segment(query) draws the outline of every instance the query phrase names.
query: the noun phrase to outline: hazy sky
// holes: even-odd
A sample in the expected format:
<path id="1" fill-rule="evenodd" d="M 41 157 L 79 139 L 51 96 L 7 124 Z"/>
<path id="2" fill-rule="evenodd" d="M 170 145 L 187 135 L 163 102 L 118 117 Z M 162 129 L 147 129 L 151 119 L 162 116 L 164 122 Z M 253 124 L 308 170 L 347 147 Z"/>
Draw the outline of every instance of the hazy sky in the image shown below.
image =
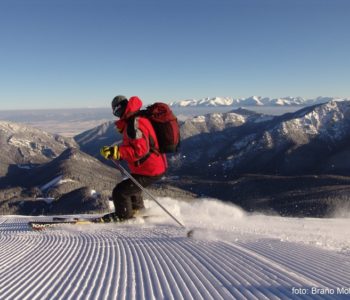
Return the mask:
<path id="1" fill-rule="evenodd" d="M 350 67 L 350 1 L 332 0 L 236 0 L 29 0 L 0 0 L 0 109 L 85 107 L 90 106 L 108 107 L 113 97 L 118 94 L 129 96 L 138 95 L 147 103 L 154 101 L 168 101 L 217 96 L 246 97 L 253 95 L 273 97 L 290 96 L 315 97 L 320 95 L 350 97 L 349 75 Z"/>

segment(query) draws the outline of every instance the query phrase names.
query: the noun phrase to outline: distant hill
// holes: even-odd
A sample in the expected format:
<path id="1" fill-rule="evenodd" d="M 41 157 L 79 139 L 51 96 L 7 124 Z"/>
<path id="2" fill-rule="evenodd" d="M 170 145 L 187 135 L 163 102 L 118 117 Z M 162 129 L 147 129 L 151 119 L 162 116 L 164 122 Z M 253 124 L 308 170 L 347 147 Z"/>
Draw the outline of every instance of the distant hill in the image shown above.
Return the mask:
<path id="1" fill-rule="evenodd" d="M 214 113 L 203 115 L 199 115 L 195 117 L 187 119 L 183 122 L 180 122 L 180 130 L 182 141 L 190 137 L 205 133 L 209 133 L 221 131 L 229 128 L 242 126 L 244 124 L 252 122 L 257 123 L 270 120 L 274 117 L 262 114 L 251 111 L 245 109 L 239 108 L 226 113 Z"/>
<path id="2" fill-rule="evenodd" d="M 102 146 L 114 144 L 122 138 L 119 132 L 117 131 L 113 121 L 109 121 L 111 122 L 106 122 L 96 127 L 89 130 L 83 132 L 75 136 L 74 139 L 80 147 L 80 149 L 88 154 L 101 160 L 104 159 L 100 155 L 100 149 Z"/>
<path id="3" fill-rule="evenodd" d="M 85 186 L 100 192 L 101 193 L 106 192 L 109 194 L 117 182 L 121 180 L 121 176 L 119 171 L 104 164 L 76 148 L 69 148 L 63 152 L 60 156 L 45 164 L 27 171 L 27 176 L 21 186 L 28 187 L 38 186 L 43 192 L 49 192 L 53 189 L 61 194 L 64 194 L 78 188 Z"/>
<path id="4" fill-rule="evenodd" d="M 39 164 L 47 162 L 58 156 L 66 149 L 70 147 L 77 147 L 77 145 L 73 139 L 69 138 L 65 138 L 61 136 L 48 133 L 41 130 L 18 123 L 0 121 L 0 145 L 1 149 L 0 156 L 0 176 L 5 176 L 9 171 L 10 165 L 24 168 L 28 167 L 32 164 Z"/>
<path id="5" fill-rule="evenodd" d="M 332 101 L 325 104 L 304 108 L 296 112 L 264 120 L 258 119 L 251 122 L 242 122 L 241 126 L 226 126 L 224 130 L 198 134 L 185 139 L 181 146 L 181 155 L 177 156 L 176 163 L 178 174 L 194 175 L 203 177 L 228 178 L 247 173 L 291 175 L 316 174 L 331 174 L 350 175 L 350 162 L 348 158 L 350 154 L 350 101 L 338 102 Z M 221 125 L 222 121 L 218 119 L 217 127 Z"/>
<path id="6" fill-rule="evenodd" d="M 60 211 L 63 213 L 74 212 L 86 213 L 94 211 L 108 211 L 108 200 L 116 183 L 122 180 L 120 173 L 116 169 L 103 164 L 96 159 L 82 152 L 76 148 L 68 148 L 57 157 L 50 162 L 28 169 L 22 169 L 18 168 L 12 174 L 5 177 L 0 180 L 0 195 L 3 201 L 0 201 L 0 212 L 7 213 L 35 214 L 36 213 L 50 213 L 54 211 L 57 215 Z"/>

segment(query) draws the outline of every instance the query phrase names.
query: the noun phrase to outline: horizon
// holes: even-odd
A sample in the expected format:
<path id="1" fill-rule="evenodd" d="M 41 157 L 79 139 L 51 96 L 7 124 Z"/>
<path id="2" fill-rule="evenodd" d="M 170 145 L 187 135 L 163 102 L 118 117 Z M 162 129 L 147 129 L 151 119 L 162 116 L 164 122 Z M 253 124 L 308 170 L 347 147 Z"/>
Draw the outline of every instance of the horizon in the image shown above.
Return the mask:
<path id="1" fill-rule="evenodd" d="M 0 3 L 0 30 L 2 38 L 0 82 L 0 110 L 39 109 L 69 109 L 87 107 L 108 107 L 114 96 L 120 94 L 128 96 L 139 95 L 145 105 L 156 101 L 171 102 L 189 99 L 200 99 L 213 95 L 236 95 L 235 98 L 246 98 L 252 95 L 267 95 L 271 98 L 282 98 L 278 95 L 301 95 L 306 99 L 315 98 L 319 95 L 331 95 L 342 98 L 350 97 L 348 78 L 350 43 L 347 30 L 347 16 L 350 6 L 348 1 L 309 0 L 264 1 L 256 0 L 194 0 L 190 2 L 180 0 L 175 3 L 168 1 L 150 0 L 145 3 L 139 0 L 134 0 L 124 3 L 117 1 L 78 0 L 73 3 L 67 0 L 55 0 L 48 2 L 37 0 L 29 1 L 19 0 L 14 2 L 5 0 Z"/>

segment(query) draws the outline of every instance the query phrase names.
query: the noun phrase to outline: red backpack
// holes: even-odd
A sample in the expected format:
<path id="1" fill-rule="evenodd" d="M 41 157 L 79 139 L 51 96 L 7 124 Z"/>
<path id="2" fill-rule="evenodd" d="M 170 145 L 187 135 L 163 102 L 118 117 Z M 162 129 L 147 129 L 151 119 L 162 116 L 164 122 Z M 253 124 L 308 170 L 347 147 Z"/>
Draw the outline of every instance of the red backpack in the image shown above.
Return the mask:
<path id="1" fill-rule="evenodd" d="M 178 122 L 176 117 L 168 105 L 164 103 L 157 102 L 149 106 L 144 110 L 140 110 L 140 115 L 149 119 L 155 131 L 158 140 L 159 148 L 159 153 L 172 153 L 177 152 L 180 144 L 180 132 Z"/>

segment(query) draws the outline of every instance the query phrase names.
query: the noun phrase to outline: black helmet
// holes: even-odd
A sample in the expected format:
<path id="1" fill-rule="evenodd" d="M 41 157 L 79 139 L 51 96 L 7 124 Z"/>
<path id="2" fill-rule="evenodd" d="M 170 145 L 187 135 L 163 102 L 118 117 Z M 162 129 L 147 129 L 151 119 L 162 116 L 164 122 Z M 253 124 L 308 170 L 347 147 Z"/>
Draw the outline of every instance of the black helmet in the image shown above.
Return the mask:
<path id="1" fill-rule="evenodd" d="M 125 111 L 126 107 L 128 103 L 128 99 L 125 96 L 119 95 L 113 99 L 111 104 L 113 113 L 116 117 L 121 118 Z"/>

